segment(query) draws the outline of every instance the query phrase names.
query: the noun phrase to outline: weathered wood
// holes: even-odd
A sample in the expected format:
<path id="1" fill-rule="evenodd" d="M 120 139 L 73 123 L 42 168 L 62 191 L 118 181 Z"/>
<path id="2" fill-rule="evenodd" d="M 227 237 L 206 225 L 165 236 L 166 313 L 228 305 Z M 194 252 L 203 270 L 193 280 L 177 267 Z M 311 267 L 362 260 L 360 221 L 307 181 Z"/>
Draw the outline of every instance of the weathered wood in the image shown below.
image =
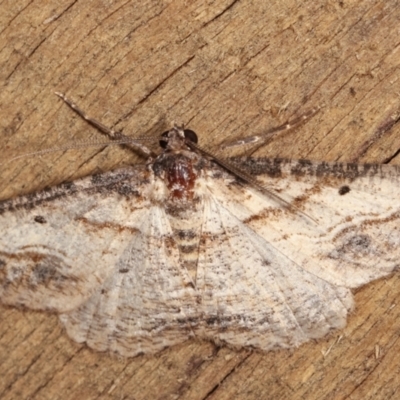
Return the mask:
<path id="1" fill-rule="evenodd" d="M 22 0 L 16 2 L 2 2 L 0 6 L 0 89 L 1 163 L 15 155 L 100 136 L 78 118 L 53 94 L 55 90 L 65 92 L 86 110 L 106 124 L 133 136 L 163 132 L 174 121 L 184 123 L 199 133 L 201 142 L 212 147 L 226 139 L 259 133 L 317 105 L 325 106 L 318 115 L 294 132 L 279 136 L 256 154 L 261 155 L 332 160 L 399 163 L 400 131 L 396 121 L 400 112 L 399 90 L 400 60 L 398 41 L 399 4 L 397 0 L 302 1 L 241 1 L 225 0 L 206 3 L 202 1 L 146 1 L 34 2 Z M 370 284 L 356 292 L 356 311 L 350 316 L 348 326 L 324 339 L 290 350 L 262 354 L 216 347 L 211 344 L 192 341 L 165 351 L 158 355 L 124 359 L 97 353 L 71 342 L 62 331 L 56 316 L 1 307 L 0 335 L 0 395 L 1 399 L 231 399 L 389 399 L 398 396 L 400 310 L 396 305 L 400 288 L 400 276 L 396 276 Z M 21 159 L 1 165 L 0 198 L 7 198 L 123 164 L 137 162 L 138 158 L 126 149 L 111 146 Z"/>

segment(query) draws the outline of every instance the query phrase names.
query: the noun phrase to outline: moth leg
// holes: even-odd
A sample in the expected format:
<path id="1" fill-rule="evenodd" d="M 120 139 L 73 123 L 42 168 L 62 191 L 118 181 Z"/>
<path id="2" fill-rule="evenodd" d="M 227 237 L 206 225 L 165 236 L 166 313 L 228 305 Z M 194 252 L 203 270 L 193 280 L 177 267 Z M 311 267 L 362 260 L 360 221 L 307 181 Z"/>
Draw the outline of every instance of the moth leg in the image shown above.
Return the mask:
<path id="1" fill-rule="evenodd" d="M 304 123 L 316 114 L 320 109 L 320 107 L 315 107 L 296 118 L 281 125 L 272 128 L 266 131 L 265 133 L 244 138 L 239 140 L 224 144 L 221 145 L 223 149 L 239 147 L 240 146 L 250 145 L 258 143 L 259 145 L 263 145 L 274 136 L 274 134 L 281 132 L 286 132 L 290 131 Z"/>
<path id="2" fill-rule="evenodd" d="M 99 121 L 91 117 L 76 104 L 62 93 L 58 92 L 54 93 L 59 97 L 74 111 L 82 118 L 107 136 L 112 140 L 117 140 L 126 139 L 127 141 L 125 145 L 131 148 L 135 151 L 138 151 L 144 155 L 148 157 L 155 157 L 156 155 L 148 148 L 136 140 L 125 135 L 121 132 L 110 129 Z"/>

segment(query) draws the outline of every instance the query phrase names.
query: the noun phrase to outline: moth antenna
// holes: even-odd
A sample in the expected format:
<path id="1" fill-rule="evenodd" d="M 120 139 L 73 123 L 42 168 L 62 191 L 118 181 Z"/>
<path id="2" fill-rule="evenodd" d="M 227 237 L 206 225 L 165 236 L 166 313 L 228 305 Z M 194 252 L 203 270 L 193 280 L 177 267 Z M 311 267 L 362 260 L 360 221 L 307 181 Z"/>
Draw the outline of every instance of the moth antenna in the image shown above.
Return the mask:
<path id="1" fill-rule="evenodd" d="M 241 146 L 256 145 L 255 149 L 252 150 L 251 154 L 257 150 L 260 147 L 267 143 L 275 134 L 280 133 L 284 134 L 300 126 L 309 120 L 321 110 L 322 106 L 318 106 L 309 110 L 298 117 L 278 126 L 272 128 L 261 134 L 243 138 L 238 140 L 226 143 L 221 145 L 222 149 L 236 148 Z"/>
<path id="2" fill-rule="evenodd" d="M 0 163 L 0 165 L 5 165 L 17 160 L 20 159 L 43 155 L 48 154 L 76 149 L 82 149 L 94 147 L 105 147 L 113 145 L 130 144 L 134 141 L 138 140 L 147 141 L 154 141 L 154 138 L 136 138 L 134 139 L 127 137 L 119 140 L 109 141 L 88 141 L 76 142 L 62 146 L 58 147 L 49 148 L 32 152 L 26 153 L 12 158 L 3 163 Z"/>
<path id="3" fill-rule="evenodd" d="M 133 139 L 119 131 L 115 131 L 109 128 L 96 119 L 91 117 L 79 107 L 76 103 L 71 100 L 64 94 L 60 92 L 54 92 L 59 97 L 75 112 L 83 119 L 88 123 L 110 138 L 113 142 L 116 140 L 127 140 L 126 142 L 118 144 L 126 144 L 127 146 L 135 151 L 140 153 L 146 157 L 154 157 L 157 155 L 155 153 L 145 146 L 139 143 L 136 143 L 136 139 Z"/>

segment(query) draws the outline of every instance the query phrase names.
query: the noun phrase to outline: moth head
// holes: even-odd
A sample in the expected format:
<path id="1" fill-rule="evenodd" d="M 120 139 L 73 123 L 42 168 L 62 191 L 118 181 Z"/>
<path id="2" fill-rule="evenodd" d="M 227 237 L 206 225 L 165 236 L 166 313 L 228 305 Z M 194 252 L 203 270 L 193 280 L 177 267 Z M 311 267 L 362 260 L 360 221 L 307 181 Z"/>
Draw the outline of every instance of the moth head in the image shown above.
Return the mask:
<path id="1" fill-rule="evenodd" d="M 159 140 L 160 145 L 163 149 L 178 150 L 184 147 L 186 142 L 188 141 L 196 143 L 198 142 L 198 138 L 196 133 L 192 130 L 177 126 L 174 126 L 172 129 L 161 134 L 160 141 Z"/>

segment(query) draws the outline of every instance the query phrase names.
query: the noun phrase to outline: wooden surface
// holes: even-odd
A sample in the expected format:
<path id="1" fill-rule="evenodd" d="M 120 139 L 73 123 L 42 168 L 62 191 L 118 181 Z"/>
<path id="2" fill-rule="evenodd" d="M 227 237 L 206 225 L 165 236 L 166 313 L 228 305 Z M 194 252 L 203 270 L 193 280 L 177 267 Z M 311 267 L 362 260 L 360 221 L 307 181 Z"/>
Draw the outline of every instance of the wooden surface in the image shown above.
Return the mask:
<path id="1" fill-rule="evenodd" d="M 80 120 L 52 93 L 57 90 L 65 92 L 92 115 L 132 136 L 155 135 L 170 127 L 172 122 L 184 123 L 199 134 L 201 143 L 214 147 L 224 140 L 262 132 L 317 105 L 325 106 L 311 121 L 288 135 L 280 136 L 256 154 L 261 155 L 329 160 L 400 163 L 400 128 L 396 123 L 400 113 L 400 94 L 399 1 L 345 0 L 335 1 L 255 0 L 185 1 L 171 0 L 71 1 L 0 1 L 0 91 L 1 161 L 0 198 L 7 198 L 120 165 L 138 162 L 138 156 L 116 146 L 71 151 L 20 159 L 4 164 L 5 160 L 24 153 L 101 136 Z M 399 275 L 363 286 L 356 294 L 356 311 L 349 317 L 348 326 L 324 339 L 306 344 L 297 349 L 262 354 L 216 347 L 210 343 L 191 341 L 156 355 L 125 359 L 94 352 L 69 340 L 60 327 L 56 316 L 0 307 L 0 399 L 291 399 L 396 399 L 400 397 L 400 340 Z"/>

